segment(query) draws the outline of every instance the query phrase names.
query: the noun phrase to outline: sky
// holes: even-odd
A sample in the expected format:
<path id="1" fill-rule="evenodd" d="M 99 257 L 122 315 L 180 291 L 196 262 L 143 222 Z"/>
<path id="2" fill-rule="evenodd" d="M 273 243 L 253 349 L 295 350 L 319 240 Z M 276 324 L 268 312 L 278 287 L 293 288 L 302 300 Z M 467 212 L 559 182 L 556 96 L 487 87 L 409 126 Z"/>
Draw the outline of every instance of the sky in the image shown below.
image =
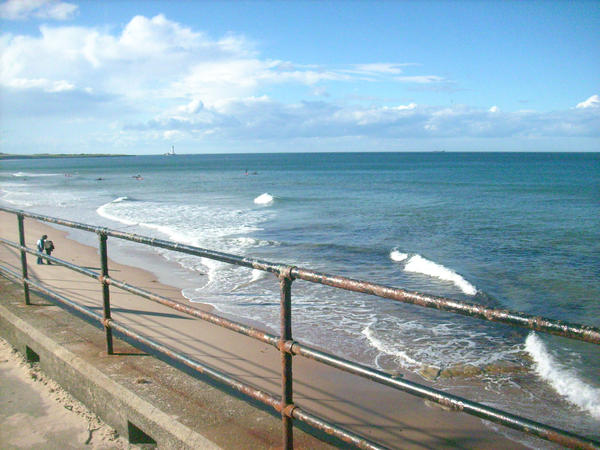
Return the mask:
<path id="1" fill-rule="evenodd" d="M 99 153 L 162 154 L 174 147 L 177 153 L 300 152 L 339 151 L 600 151 L 600 1 L 475 1 L 251 1 L 109 1 L 7 0 L 0 2 L 0 152 L 18 154 L 45 153 Z"/>

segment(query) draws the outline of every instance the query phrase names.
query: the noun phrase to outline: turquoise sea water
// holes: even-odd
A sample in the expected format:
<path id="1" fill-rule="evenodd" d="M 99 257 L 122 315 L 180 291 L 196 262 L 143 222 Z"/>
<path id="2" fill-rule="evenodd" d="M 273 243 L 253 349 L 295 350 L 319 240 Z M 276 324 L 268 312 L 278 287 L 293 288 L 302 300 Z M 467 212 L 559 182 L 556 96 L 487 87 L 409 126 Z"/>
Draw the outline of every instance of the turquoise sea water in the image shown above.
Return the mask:
<path id="1" fill-rule="evenodd" d="M 159 237 L 216 250 L 280 262 L 552 318 L 600 326 L 600 154 L 512 153 L 334 153 L 330 154 L 280 154 L 139 156 L 118 158 L 15 160 L 0 162 L 0 201 L 8 206 Z M 293 287 L 294 337 L 331 350 L 350 352 L 352 359 L 390 371 L 404 369 L 417 373 L 434 368 L 441 374 L 432 384 L 489 404 L 598 438 L 600 426 L 600 350 L 591 344 L 581 344 L 451 315 L 297 282 Z M 277 284 L 271 276 L 202 259 L 111 243 L 115 258 L 152 260 L 152 268 L 180 286 L 188 300 L 211 303 L 224 313 L 276 327 L 278 320 Z M 479 368 L 475 378 L 448 377 L 466 366 Z M 166 267 L 177 267 L 176 273 L 164 273 Z"/>

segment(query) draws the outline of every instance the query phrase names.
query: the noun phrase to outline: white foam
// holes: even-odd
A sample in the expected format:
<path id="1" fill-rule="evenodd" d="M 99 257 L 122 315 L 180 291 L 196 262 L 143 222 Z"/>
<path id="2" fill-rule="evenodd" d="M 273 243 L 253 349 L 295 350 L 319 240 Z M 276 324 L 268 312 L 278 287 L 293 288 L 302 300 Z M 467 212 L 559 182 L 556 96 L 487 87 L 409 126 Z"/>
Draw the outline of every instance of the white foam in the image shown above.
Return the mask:
<path id="1" fill-rule="evenodd" d="M 44 177 L 57 176 L 61 174 L 53 173 L 37 173 L 21 172 L 17 172 L 12 174 L 12 176 L 17 177 Z"/>
<path id="2" fill-rule="evenodd" d="M 31 207 L 35 205 L 35 202 L 27 201 L 23 198 L 28 194 L 20 192 L 13 192 L 2 189 L 0 189 L 0 194 L 1 192 L 0 198 L 5 202 L 9 203 L 13 205 L 17 205 L 21 208 Z"/>
<path id="3" fill-rule="evenodd" d="M 405 271 L 423 274 L 443 280 L 451 282 L 459 288 L 466 294 L 471 295 L 476 295 L 477 290 L 474 286 L 457 273 L 441 265 L 426 259 L 419 255 L 415 255 L 409 259 L 404 268 Z"/>
<path id="4" fill-rule="evenodd" d="M 185 244 L 190 245 L 198 246 L 198 242 L 196 238 L 180 231 L 175 228 L 171 226 L 163 225 L 159 225 L 151 223 L 140 222 L 139 226 L 151 229 L 158 231 L 173 241 Z"/>
<path id="5" fill-rule="evenodd" d="M 233 288 L 232 288 L 231 292 L 233 292 L 253 284 L 268 277 L 269 273 L 261 270 L 253 269 L 252 272 L 251 278 L 249 281 L 241 283 Z"/>
<path id="6" fill-rule="evenodd" d="M 267 205 L 273 203 L 274 199 L 271 195 L 267 193 L 264 193 L 254 199 L 254 203 L 256 204 L 263 205 Z"/>
<path id="7" fill-rule="evenodd" d="M 561 395 L 580 408 L 587 411 L 596 419 L 600 419 L 600 389 L 590 386 L 578 378 L 575 372 L 564 367 L 555 359 L 535 333 L 530 333 L 525 342 L 525 349 L 532 357 L 535 363 L 535 370 L 538 375 L 547 382 Z"/>
<path id="8" fill-rule="evenodd" d="M 116 215 L 112 214 L 108 211 L 111 205 L 122 202 L 128 198 L 126 197 L 118 197 L 118 198 L 101 206 L 96 209 L 97 214 L 105 218 L 130 226 L 137 225 L 137 222 L 132 221 Z"/>
<path id="9" fill-rule="evenodd" d="M 409 257 L 407 253 L 403 253 L 397 250 L 398 249 L 393 249 L 390 254 L 390 258 L 394 261 L 396 262 L 400 262 L 405 260 Z"/>
<path id="10" fill-rule="evenodd" d="M 251 282 L 255 282 L 260 280 L 265 279 L 269 276 L 269 273 L 265 271 L 261 270 L 253 269 L 252 274 Z"/>
<path id="11" fill-rule="evenodd" d="M 262 247 L 272 245 L 276 245 L 278 244 L 272 241 L 261 240 L 250 237 L 239 237 L 233 239 L 233 242 L 237 248 L 251 248 Z"/>
<path id="12" fill-rule="evenodd" d="M 389 355 L 399 358 L 402 365 L 406 367 L 411 367 L 420 366 L 420 363 L 409 356 L 403 351 L 394 348 L 388 345 L 384 342 L 376 337 L 372 329 L 373 322 L 363 329 L 361 332 L 368 340 L 371 345 L 378 350 L 383 353 Z"/>

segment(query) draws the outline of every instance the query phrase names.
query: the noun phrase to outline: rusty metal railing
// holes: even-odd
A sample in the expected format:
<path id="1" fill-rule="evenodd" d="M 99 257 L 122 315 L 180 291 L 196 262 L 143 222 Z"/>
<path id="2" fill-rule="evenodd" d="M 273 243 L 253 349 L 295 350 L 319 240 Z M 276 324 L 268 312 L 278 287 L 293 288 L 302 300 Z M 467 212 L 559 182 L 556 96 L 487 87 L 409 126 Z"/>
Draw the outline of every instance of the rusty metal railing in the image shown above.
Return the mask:
<path id="1" fill-rule="evenodd" d="M 292 356 L 301 356 L 338 369 L 405 392 L 462 412 L 572 448 L 600 449 L 600 442 L 540 423 L 416 383 L 392 377 L 386 373 L 319 350 L 293 340 L 291 290 L 293 280 L 298 279 L 420 306 L 437 309 L 489 321 L 499 322 L 600 345 L 600 328 L 555 320 L 512 311 L 488 308 L 481 305 L 413 292 L 359 280 L 316 272 L 311 270 L 218 252 L 168 241 L 61 219 L 10 208 L 0 207 L 0 211 L 16 214 L 19 230 L 19 244 L 0 237 L 0 243 L 18 249 L 21 256 L 22 271 L 21 275 L 6 266 L 0 265 L 0 273 L 23 284 L 25 303 L 29 305 L 29 290 L 30 286 L 86 316 L 99 321 L 105 329 L 107 353 L 112 354 L 112 329 L 161 353 L 242 393 L 271 407 L 282 415 L 283 444 L 286 449 L 293 449 L 293 420 L 297 420 L 359 448 L 372 449 L 385 448 L 380 445 L 304 410 L 293 402 L 292 367 Z M 112 237 L 273 273 L 278 278 L 280 286 L 280 336 L 275 335 L 189 306 L 110 277 L 108 273 L 107 237 Z M 134 331 L 111 317 L 109 286 L 113 286 L 184 313 L 253 338 L 277 348 L 281 354 L 281 397 L 277 397 L 238 380 Z M 36 251 L 25 246 L 24 217 L 95 233 L 98 235 L 101 267 L 100 273 Z M 79 273 L 98 280 L 102 284 L 103 300 L 103 311 L 101 315 L 28 277 L 26 253 L 39 256 Z"/>

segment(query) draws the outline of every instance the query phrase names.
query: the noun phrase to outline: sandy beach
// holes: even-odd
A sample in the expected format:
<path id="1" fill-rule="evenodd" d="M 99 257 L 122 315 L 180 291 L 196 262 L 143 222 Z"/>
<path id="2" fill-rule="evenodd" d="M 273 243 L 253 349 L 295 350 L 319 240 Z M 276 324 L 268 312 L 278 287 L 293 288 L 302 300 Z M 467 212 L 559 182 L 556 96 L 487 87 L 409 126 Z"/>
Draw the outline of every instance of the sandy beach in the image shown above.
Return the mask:
<path id="1" fill-rule="evenodd" d="M 519 444 L 494 431 L 480 420 L 460 413 L 443 410 L 415 397 L 315 363 L 301 358 L 294 358 L 294 399 L 296 404 L 307 410 L 328 418 L 341 426 L 392 448 L 520 448 Z M 252 385 L 279 396 L 280 355 L 275 349 L 267 345 L 193 318 L 115 288 L 111 288 L 111 302 L 113 318 L 143 334 Z M 34 257 L 28 255 L 29 275 L 44 282 L 49 288 L 57 291 L 88 307 L 101 312 L 101 287 L 97 281 L 56 265 L 37 265 Z M 57 247 L 52 256 L 99 271 L 99 258 L 96 235 L 89 234 L 89 246 L 68 239 L 65 231 L 26 218 L 25 225 L 27 246 L 33 248 L 41 234 L 47 234 Z M 156 275 L 139 268 L 126 266 L 109 259 L 110 276 L 183 303 L 187 303 L 179 288 L 161 283 Z M 18 240 L 17 219 L 13 214 L 0 213 L 0 236 L 14 241 Z M 0 260 L 20 274 L 20 259 L 17 251 L 2 245 L 0 249 Z M 209 305 L 193 304 L 198 308 L 210 309 Z M 411 374 L 401 374 L 409 379 Z"/>
<path id="2" fill-rule="evenodd" d="M 37 364 L 30 363 L 4 340 L 0 339 L 0 405 L 0 442 L 3 448 L 43 448 L 47 449 L 84 448 L 99 450 L 134 448 L 124 438 L 119 436 L 116 432 L 40 370 Z"/>

